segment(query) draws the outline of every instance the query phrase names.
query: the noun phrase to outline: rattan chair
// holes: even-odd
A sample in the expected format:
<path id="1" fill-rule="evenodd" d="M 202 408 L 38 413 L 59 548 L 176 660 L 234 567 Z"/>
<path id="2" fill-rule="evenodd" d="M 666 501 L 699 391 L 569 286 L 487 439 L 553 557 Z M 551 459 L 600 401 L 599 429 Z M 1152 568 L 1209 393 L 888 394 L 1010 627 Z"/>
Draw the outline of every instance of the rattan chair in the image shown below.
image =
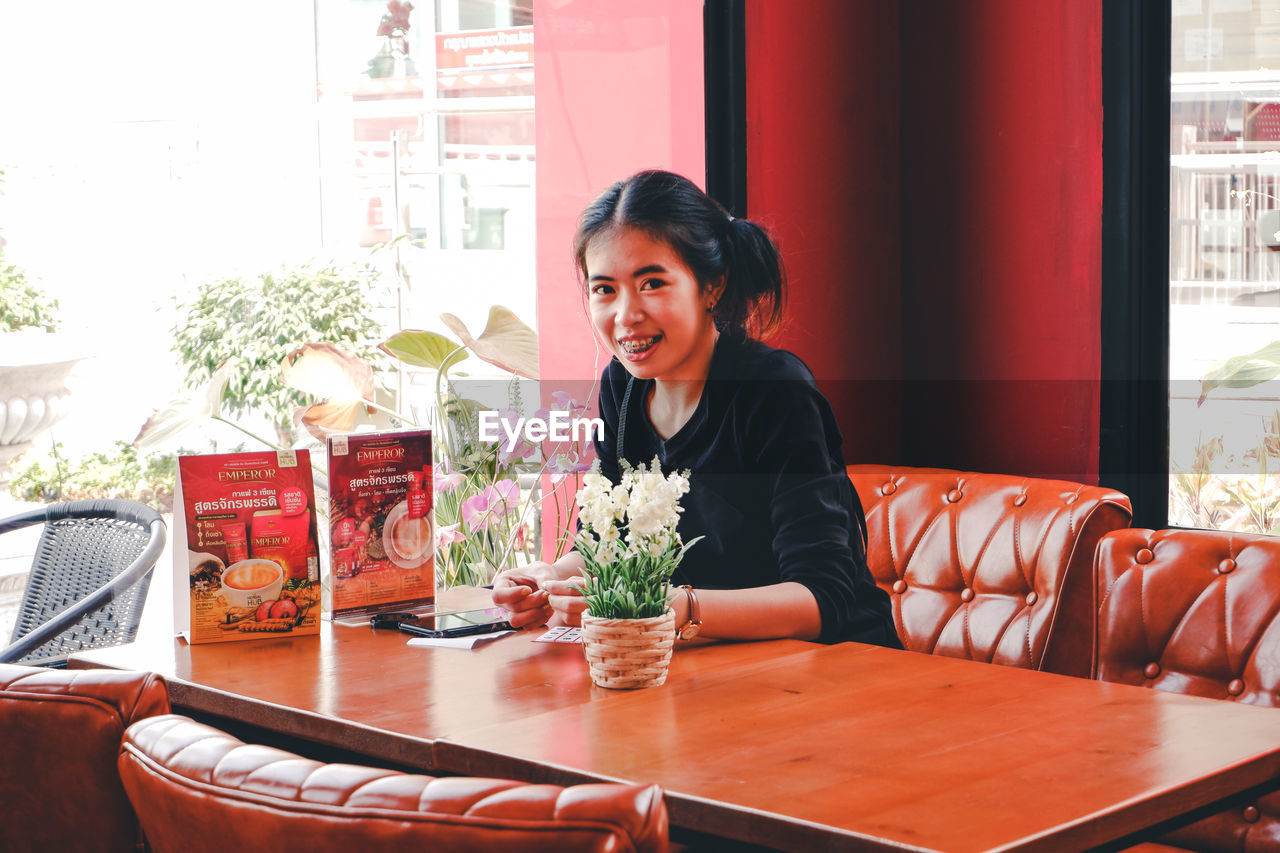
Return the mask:
<path id="1" fill-rule="evenodd" d="M 0 520 L 0 535 L 35 524 L 44 524 L 9 646 L 0 651 L 0 662 L 63 667 L 69 654 L 85 649 L 105 647 L 130 642 L 136 636 L 152 571 L 165 544 L 166 526 L 159 514 L 147 506 L 127 501 L 99 500 L 55 504 Z"/>

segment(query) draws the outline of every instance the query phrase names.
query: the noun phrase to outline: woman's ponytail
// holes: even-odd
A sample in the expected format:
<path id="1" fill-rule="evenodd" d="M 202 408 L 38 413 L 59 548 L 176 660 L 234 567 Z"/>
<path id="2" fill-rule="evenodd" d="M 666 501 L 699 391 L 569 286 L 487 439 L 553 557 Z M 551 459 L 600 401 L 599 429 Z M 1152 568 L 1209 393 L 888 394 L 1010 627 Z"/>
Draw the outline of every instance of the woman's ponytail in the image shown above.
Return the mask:
<path id="1" fill-rule="evenodd" d="M 715 308 L 716 321 L 727 326 L 745 328 L 752 337 L 768 338 L 781 329 L 785 313 L 785 272 L 779 251 L 765 230 L 753 221 L 729 218 L 726 236 L 726 257 L 727 263 L 725 289 Z"/>

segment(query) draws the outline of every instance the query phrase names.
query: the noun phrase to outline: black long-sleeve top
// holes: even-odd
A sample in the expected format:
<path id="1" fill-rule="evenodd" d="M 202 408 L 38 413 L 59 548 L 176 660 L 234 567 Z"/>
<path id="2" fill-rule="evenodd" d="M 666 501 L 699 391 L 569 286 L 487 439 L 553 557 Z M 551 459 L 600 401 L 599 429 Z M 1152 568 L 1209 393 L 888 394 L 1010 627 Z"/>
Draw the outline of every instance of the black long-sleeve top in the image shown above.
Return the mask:
<path id="1" fill-rule="evenodd" d="M 887 594 L 875 585 L 865 562 L 865 522 L 860 502 L 846 474 L 839 431 L 829 404 L 818 389 L 811 372 L 797 356 L 748 338 L 740 332 L 724 331 L 718 338 L 704 391 L 692 416 L 676 434 L 663 441 L 648 418 L 646 402 L 654 380 L 634 380 L 628 403 L 622 457 L 633 465 L 659 458 L 664 472 L 688 468 L 691 482 L 678 529 L 683 541 L 705 536 L 688 551 L 672 582 L 703 588 L 744 589 L 794 580 L 812 591 L 821 613 L 823 643 L 850 640 L 900 647 Z M 599 401 L 605 436 L 595 442 L 602 472 L 616 483 L 621 479 L 617 443 L 620 410 L 631 375 L 615 358 L 603 372 Z"/>

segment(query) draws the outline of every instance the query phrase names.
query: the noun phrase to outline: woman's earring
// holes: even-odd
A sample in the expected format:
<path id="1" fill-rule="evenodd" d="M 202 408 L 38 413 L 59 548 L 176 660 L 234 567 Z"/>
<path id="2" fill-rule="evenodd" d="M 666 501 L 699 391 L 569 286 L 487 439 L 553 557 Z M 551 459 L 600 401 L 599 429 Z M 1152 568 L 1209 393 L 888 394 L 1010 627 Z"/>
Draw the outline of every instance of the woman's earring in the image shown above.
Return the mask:
<path id="1" fill-rule="evenodd" d="M 707 313 L 713 313 L 716 305 L 715 301 L 711 301 L 707 307 Z"/>

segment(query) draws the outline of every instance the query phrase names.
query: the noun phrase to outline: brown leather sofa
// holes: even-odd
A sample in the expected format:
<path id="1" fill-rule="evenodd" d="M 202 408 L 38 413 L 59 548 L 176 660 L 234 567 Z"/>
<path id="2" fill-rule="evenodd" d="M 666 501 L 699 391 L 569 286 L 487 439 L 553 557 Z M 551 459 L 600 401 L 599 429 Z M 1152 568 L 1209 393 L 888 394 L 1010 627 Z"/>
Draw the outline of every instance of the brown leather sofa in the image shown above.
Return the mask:
<path id="1" fill-rule="evenodd" d="M 1113 490 L 1061 481 L 936 469 L 852 464 L 847 470 L 866 512 L 868 528 L 868 563 L 878 585 L 889 592 L 900 640 L 910 650 L 1088 677 L 1093 657 L 1094 621 L 1092 583 L 1095 548 L 1103 533 L 1129 526 L 1132 514 L 1129 498 Z"/>
<path id="2" fill-rule="evenodd" d="M 119 753 L 119 772 L 151 847 L 157 853 L 223 853 L 240 850 L 295 850 L 312 852 L 368 850 L 539 851 L 558 853 L 668 850 L 668 818 L 659 787 L 593 783 L 566 787 L 470 777 L 436 778 L 351 765 L 324 764 L 271 748 L 247 745 L 218 730 L 180 716 L 170 715 L 143 720 L 128 729 Z"/>
<path id="3" fill-rule="evenodd" d="M 1099 680 L 1273 707 L 1280 700 L 1280 538 L 1203 530 L 1163 530 L 1131 529 L 1109 533 L 1100 544 L 1097 562 L 1098 629 L 1096 675 Z M 1168 835 L 1158 844 L 1141 844 L 1139 850 L 1280 851 L 1280 793 L 1273 793 L 1197 822 Z"/>
<path id="4" fill-rule="evenodd" d="M 0 763 L 0 848 L 6 851 L 116 851 L 140 849 L 141 840 L 138 825 L 118 775 L 116 761 L 125 728 L 139 719 L 170 711 L 166 685 L 159 676 L 149 673 L 98 670 L 68 671 L 0 664 L 0 739 L 5 753 Z"/>

